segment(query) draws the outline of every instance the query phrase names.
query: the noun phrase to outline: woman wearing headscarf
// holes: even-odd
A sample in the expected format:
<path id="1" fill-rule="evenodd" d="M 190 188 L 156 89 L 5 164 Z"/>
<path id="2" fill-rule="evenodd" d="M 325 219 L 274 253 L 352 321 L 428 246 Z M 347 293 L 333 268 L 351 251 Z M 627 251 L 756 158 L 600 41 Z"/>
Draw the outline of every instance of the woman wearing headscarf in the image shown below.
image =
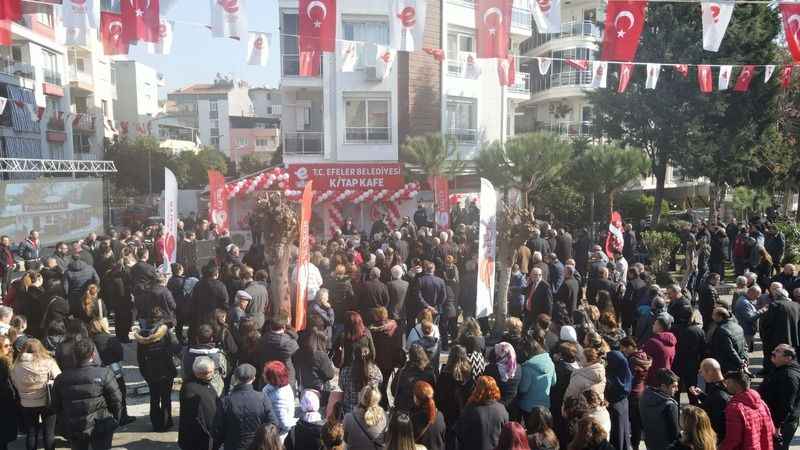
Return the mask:
<path id="1" fill-rule="evenodd" d="M 486 367 L 485 374 L 494 378 L 501 393 L 501 397 L 498 401 L 504 406 L 508 408 L 509 406 L 516 397 L 521 377 L 521 372 L 518 368 L 516 357 L 516 353 L 512 345 L 504 341 L 495 345 L 491 357 L 492 363 Z"/>
<path id="2" fill-rule="evenodd" d="M 631 427 L 629 418 L 628 401 L 632 386 L 633 377 L 627 360 L 624 354 L 617 350 L 607 353 L 606 382 L 605 396 L 609 404 L 608 408 L 612 422 L 610 437 L 611 444 L 618 450 L 628 450 L 632 449 L 630 438 Z"/>
<path id="3" fill-rule="evenodd" d="M 300 399 L 300 406 L 302 413 L 298 421 L 288 434 L 284 442 L 285 450 L 324 450 L 321 438 L 322 431 L 325 421 L 320 413 L 320 400 L 319 393 L 314 390 L 307 389 L 303 393 Z"/>

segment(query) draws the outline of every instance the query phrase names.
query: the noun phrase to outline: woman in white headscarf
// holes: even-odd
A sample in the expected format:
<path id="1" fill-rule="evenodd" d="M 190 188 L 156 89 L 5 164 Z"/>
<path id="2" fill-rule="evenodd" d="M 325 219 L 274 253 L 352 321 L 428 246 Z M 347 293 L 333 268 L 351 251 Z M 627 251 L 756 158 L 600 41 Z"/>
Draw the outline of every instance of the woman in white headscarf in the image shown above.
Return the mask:
<path id="1" fill-rule="evenodd" d="M 285 439 L 284 444 L 286 450 L 323 450 L 322 442 L 320 438 L 325 421 L 319 411 L 320 407 L 320 401 L 319 394 L 316 390 L 308 389 L 303 392 L 300 401 L 300 406 L 302 413 L 296 424 L 289 432 Z"/>
<path id="2" fill-rule="evenodd" d="M 521 377 L 521 372 L 518 368 L 516 353 L 512 345 L 506 342 L 500 342 L 494 346 L 490 356 L 490 363 L 486 368 L 485 374 L 494 378 L 501 393 L 501 397 L 498 401 L 508 408 L 516 396 Z"/>

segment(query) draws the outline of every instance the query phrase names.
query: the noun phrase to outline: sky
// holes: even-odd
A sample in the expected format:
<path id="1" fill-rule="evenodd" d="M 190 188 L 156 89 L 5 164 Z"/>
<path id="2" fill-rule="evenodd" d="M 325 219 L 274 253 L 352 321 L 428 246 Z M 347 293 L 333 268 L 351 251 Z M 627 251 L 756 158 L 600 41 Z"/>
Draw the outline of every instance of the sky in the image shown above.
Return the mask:
<path id="1" fill-rule="evenodd" d="M 152 67 L 165 76 L 166 88 L 160 90 L 160 97 L 165 98 L 167 92 L 194 83 L 211 83 L 217 73 L 230 74 L 236 79 L 247 81 L 251 86 L 265 86 L 278 87 L 280 62 L 280 44 L 278 30 L 278 0 L 251 0 L 245 3 L 248 19 L 248 29 L 254 31 L 263 31 L 271 34 L 268 66 L 248 66 L 245 61 L 247 40 L 238 41 L 231 39 L 213 38 L 209 29 L 205 28 L 210 18 L 209 0 L 162 0 L 162 14 L 170 20 L 175 20 L 173 47 L 169 56 L 148 55 L 146 44 L 140 44 L 131 48 L 130 58 Z M 192 25 L 180 22 L 196 23 Z"/>

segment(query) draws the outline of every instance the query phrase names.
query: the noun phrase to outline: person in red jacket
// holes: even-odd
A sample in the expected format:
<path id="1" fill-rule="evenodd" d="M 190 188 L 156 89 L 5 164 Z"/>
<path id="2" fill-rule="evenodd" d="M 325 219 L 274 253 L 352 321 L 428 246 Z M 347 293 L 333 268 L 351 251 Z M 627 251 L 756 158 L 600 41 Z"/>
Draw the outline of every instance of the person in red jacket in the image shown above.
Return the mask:
<path id="1" fill-rule="evenodd" d="M 719 447 L 720 450 L 773 450 L 775 430 L 769 409 L 763 401 L 757 391 L 750 389 L 750 377 L 743 371 L 726 372 L 724 383 L 727 390 L 733 395 L 725 410 L 725 418 L 726 422 L 725 437 Z"/>
<path id="2" fill-rule="evenodd" d="M 671 369 L 675 355 L 677 340 L 674 334 L 668 331 L 671 325 L 670 317 L 666 315 L 659 315 L 655 320 L 653 324 L 653 336 L 645 342 L 641 349 L 651 358 L 652 364 L 649 370 L 646 380 L 647 385 L 653 387 L 657 387 L 655 380 L 655 373 L 660 369 L 664 368 Z"/>

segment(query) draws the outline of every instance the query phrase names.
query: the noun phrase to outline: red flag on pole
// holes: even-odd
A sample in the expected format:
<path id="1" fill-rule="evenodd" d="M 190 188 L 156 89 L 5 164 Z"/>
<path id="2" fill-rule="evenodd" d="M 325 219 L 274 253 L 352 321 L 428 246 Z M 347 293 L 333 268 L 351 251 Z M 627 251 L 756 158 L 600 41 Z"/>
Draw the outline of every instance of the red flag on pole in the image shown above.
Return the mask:
<path id="1" fill-rule="evenodd" d="M 316 51 L 335 52 L 336 30 L 336 23 L 337 19 L 336 8 L 336 0 L 300 0 L 299 5 L 298 19 L 299 39 L 299 48 L 301 52 L 312 50 Z"/>
<path id="2" fill-rule="evenodd" d="M 687 64 L 678 64 L 674 66 L 675 70 L 685 78 L 688 78 L 689 69 Z"/>
<path id="3" fill-rule="evenodd" d="M 701 92 L 705 93 L 709 93 L 712 91 L 713 87 L 712 71 L 710 65 L 698 65 L 698 74 L 697 76 L 698 82 Z"/>
<path id="4" fill-rule="evenodd" d="M 511 20 L 512 4 L 511 0 L 477 0 L 475 8 L 475 19 L 477 34 L 477 58 L 507 58 L 508 52 Z"/>
<path id="5" fill-rule="evenodd" d="M 795 62 L 800 62 L 800 3 L 786 3 L 782 2 L 778 4 L 781 14 L 784 28 L 784 32 L 790 52 Z"/>
<path id="6" fill-rule="evenodd" d="M 228 199 L 225 187 L 225 181 L 224 176 L 219 171 L 213 170 L 207 171 L 209 180 L 209 221 L 215 224 L 220 232 L 227 231 L 229 226 L 228 205 Z"/>
<path id="7" fill-rule="evenodd" d="M 299 245 L 298 258 L 296 266 L 297 277 L 295 305 L 294 309 L 293 324 L 295 330 L 300 331 L 306 328 L 306 308 L 310 258 L 309 257 L 309 226 L 312 214 L 313 184 L 313 179 L 305 185 L 302 197 L 301 208 L 301 217 L 299 231 Z"/>
<path id="8" fill-rule="evenodd" d="M 630 81 L 633 69 L 633 64 L 629 63 L 621 63 L 620 75 L 619 79 L 618 92 L 621 93 L 625 92 Z"/>
<path id="9" fill-rule="evenodd" d="M 101 38 L 103 45 L 105 55 L 113 55 L 128 54 L 129 46 L 129 41 L 125 38 L 124 27 L 121 15 L 105 11 L 101 11 Z"/>
<path id="10" fill-rule="evenodd" d="M 160 39 L 160 11 L 159 4 L 160 0 L 121 0 L 120 4 L 122 21 L 124 25 L 125 39 L 130 42 L 141 40 L 147 42 L 157 43 Z"/>
<path id="11" fill-rule="evenodd" d="M 735 84 L 734 91 L 745 92 L 749 90 L 749 87 L 754 75 L 755 65 L 745 65 L 739 75 Z"/>
<path id="12" fill-rule="evenodd" d="M 793 65 L 787 65 L 781 70 L 780 81 L 781 86 L 785 89 L 790 87 L 792 79 Z"/>
<path id="13" fill-rule="evenodd" d="M 644 23 L 647 1 L 624 1 L 610 0 L 607 5 L 605 28 L 602 45 L 602 51 L 600 59 L 612 61 L 632 61 L 635 57 Z"/>
<path id="14" fill-rule="evenodd" d="M 606 238 L 604 249 L 608 257 L 612 259 L 614 250 L 621 252 L 624 246 L 624 240 L 622 232 L 622 219 L 619 212 L 614 211 L 611 216 L 609 226 L 608 234 Z"/>

